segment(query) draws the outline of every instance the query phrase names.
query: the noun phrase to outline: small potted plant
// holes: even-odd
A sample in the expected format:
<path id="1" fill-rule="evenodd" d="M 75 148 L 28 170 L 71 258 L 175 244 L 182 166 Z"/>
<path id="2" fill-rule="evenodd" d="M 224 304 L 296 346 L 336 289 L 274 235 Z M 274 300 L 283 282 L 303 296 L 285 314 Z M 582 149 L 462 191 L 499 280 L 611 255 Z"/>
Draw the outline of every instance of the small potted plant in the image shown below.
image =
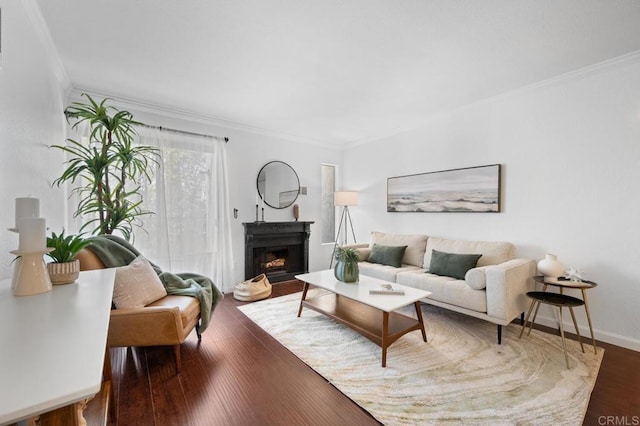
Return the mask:
<path id="1" fill-rule="evenodd" d="M 53 260 L 47 264 L 47 268 L 52 284 L 65 284 L 74 282 L 79 276 L 80 267 L 79 262 L 75 257 L 83 248 L 87 246 L 90 242 L 82 237 L 82 235 L 65 235 L 64 230 L 58 235 L 52 231 L 51 237 L 47 237 L 47 247 L 53 250 L 46 254 Z"/>
<path id="2" fill-rule="evenodd" d="M 359 254 L 357 249 L 352 247 L 337 247 L 334 255 L 336 262 L 334 269 L 334 275 L 339 281 L 348 282 L 356 282 L 359 278 L 359 269 L 358 265 L 359 259 Z"/>

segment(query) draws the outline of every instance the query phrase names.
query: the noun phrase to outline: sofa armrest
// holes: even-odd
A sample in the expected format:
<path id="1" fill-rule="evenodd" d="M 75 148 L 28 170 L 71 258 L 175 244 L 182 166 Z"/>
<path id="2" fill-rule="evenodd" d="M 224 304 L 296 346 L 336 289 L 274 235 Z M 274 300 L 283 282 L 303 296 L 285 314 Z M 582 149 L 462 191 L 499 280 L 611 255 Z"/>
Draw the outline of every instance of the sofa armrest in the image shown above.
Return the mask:
<path id="1" fill-rule="evenodd" d="M 361 261 L 366 261 L 368 258 L 370 254 L 371 250 L 368 243 L 356 243 L 352 244 L 348 244 L 340 246 L 346 248 L 355 248 L 358 252 L 360 262 Z"/>
<path id="2" fill-rule="evenodd" d="M 115 309 L 111 311 L 110 318 L 107 345 L 111 347 L 171 345 L 180 344 L 182 326 L 179 307 L 146 307 L 131 309 Z"/>
<path id="3" fill-rule="evenodd" d="M 535 285 L 533 278 L 536 272 L 536 261 L 529 259 L 513 259 L 487 268 L 486 277 L 487 315 L 503 320 L 507 324 L 527 309 L 528 301 L 526 294 L 529 291 L 533 291 Z"/>

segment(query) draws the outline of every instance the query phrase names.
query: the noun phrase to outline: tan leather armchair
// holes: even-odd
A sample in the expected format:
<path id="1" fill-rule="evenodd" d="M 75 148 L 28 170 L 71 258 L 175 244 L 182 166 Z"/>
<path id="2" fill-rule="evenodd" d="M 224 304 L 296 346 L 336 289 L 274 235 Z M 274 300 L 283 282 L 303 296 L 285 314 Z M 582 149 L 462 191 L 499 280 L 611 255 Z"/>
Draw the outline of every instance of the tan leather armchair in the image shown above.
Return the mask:
<path id="1" fill-rule="evenodd" d="M 142 308 L 130 309 L 112 309 L 110 318 L 107 342 L 107 347 L 150 346 L 173 346 L 177 374 L 181 371 L 181 359 L 180 346 L 195 327 L 199 341 L 201 337 L 198 327 L 200 316 L 200 305 L 198 299 L 190 296 L 168 295 Z M 86 247 L 76 257 L 80 262 L 80 270 L 104 269 L 106 265 L 90 250 Z"/>

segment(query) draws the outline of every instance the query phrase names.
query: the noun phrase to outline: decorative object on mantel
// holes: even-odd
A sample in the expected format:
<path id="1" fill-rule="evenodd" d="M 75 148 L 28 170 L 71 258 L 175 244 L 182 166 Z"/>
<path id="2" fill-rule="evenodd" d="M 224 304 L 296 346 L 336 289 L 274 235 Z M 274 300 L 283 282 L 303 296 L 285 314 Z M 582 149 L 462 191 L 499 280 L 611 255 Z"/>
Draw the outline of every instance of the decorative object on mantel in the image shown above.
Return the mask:
<path id="1" fill-rule="evenodd" d="M 9 252 L 20 257 L 15 262 L 11 288 L 15 296 L 24 296 L 38 294 L 50 291 L 52 286 L 45 264 L 43 256 L 49 251 L 46 246 L 46 222 L 44 218 L 36 217 L 39 213 L 39 200 L 35 198 L 17 198 L 16 203 L 16 229 L 19 234 L 19 249 Z"/>
<path id="2" fill-rule="evenodd" d="M 335 250 L 335 254 L 336 264 L 334 268 L 334 276 L 340 281 L 348 283 L 359 281 L 359 269 L 358 265 L 359 257 L 358 251 L 354 248 L 337 247 Z"/>
<path id="3" fill-rule="evenodd" d="M 564 266 L 557 258 L 556 254 L 546 254 L 545 258 L 539 261 L 537 265 L 538 272 L 546 278 L 550 280 L 554 280 L 561 276 L 564 272 Z"/>
<path id="4" fill-rule="evenodd" d="M 294 204 L 293 207 L 293 216 L 295 221 L 298 221 L 299 217 L 299 206 L 298 204 Z"/>
<path id="5" fill-rule="evenodd" d="M 349 206 L 356 206 L 358 203 L 358 193 L 351 191 L 338 191 L 334 193 L 334 205 L 343 207 L 338 229 L 336 236 L 330 264 L 330 268 L 332 267 L 333 261 L 336 256 L 336 250 L 339 244 L 341 235 L 343 231 L 342 245 L 346 245 L 348 240 L 348 227 L 350 227 L 353 238 L 353 242 L 356 243 L 355 233 L 349 211 Z"/>
<path id="6" fill-rule="evenodd" d="M 80 235 L 72 235 L 64 236 L 64 230 L 58 235 L 52 231 L 51 237 L 47 237 L 47 247 L 53 250 L 46 255 L 54 261 L 47 264 L 47 268 L 51 281 L 53 285 L 72 283 L 78 279 L 80 270 L 80 261 L 74 258 L 83 248 L 90 244 L 90 241 L 86 240 Z"/>
<path id="7" fill-rule="evenodd" d="M 500 212 L 501 194 L 501 164 L 456 169 L 387 178 L 387 212 L 472 212 L 476 213 L 491 212 Z"/>

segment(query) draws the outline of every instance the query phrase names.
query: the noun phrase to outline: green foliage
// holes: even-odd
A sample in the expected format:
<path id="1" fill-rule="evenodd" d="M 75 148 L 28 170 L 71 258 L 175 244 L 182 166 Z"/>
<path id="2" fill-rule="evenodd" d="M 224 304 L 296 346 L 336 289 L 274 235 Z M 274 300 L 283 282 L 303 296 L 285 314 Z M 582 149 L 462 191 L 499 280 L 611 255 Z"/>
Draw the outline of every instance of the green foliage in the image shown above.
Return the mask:
<path id="1" fill-rule="evenodd" d="M 134 145 L 133 140 L 136 133 L 134 127 L 139 124 L 128 111 L 120 111 L 114 107 L 106 105 L 107 98 L 98 103 L 85 93 L 88 103 L 75 102 L 65 110 L 65 114 L 74 129 L 83 123 L 88 123 L 90 130 L 90 136 L 86 142 L 67 139 L 67 144 L 51 146 L 65 152 L 70 158 L 66 161 L 67 167 L 62 174 L 53 183 L 59 187 L 66 182 L 73 184 L 80 179 L 80 184 L 71 191 L 78 195 L 79 201 L 74 217 L 83 216 L 90 218 L 79 231 L 89 230 L 92 234 L 111 234 L 118 229 L 128 241 L 131 236 L 134 224 L 139 225 L 139 217 L 153 213 L 141 209 L 142 199 L 139 182 L 142 178 L 151 183 L 150 166 L 158 163 L 159 150 L 150 146 Z"/>
<path id="2" fill-rule="evenodd" d="M 347 263 L 357 263 L 359 260 L 359 253 L 357 249 L 352 247 L 336 247 L 334 258 L 339 261 Z"/>
<path id="3" fill-rule="evenodd" d="M 64 236 L 64 229 L 60 235 L 56 235 L 53 231 L 51 237 L 47 237 L 47 247 L 55 249 L 47 254 L 55 263 L 63 263 L 72 261 L 79 252 L 91 242 L 86 240 L 80 235 L 72 235 Z"/>

